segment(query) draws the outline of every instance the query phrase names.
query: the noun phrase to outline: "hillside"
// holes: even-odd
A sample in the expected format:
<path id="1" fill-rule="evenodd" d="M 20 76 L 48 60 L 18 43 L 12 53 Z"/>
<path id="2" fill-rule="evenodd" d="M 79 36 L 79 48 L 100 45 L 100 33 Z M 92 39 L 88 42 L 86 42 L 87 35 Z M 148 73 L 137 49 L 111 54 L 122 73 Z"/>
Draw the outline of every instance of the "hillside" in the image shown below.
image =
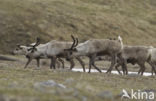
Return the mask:
<path id="1" fill-rule="evenodd" d="M 43 43 L 53 39 L 60 40 L 71 40 L 70 35 L 72 34 L 78 37 L 81 42 L 91 38 L 102 38 L 115 37 L 119 35 L 123 36 L 124 44 L 137 45 L 135 44 L 142 45 L 151 45 L 155 46 L 156 40 L 155 41 L 156 35 L 156 0 L 0 0 L 0 53 L 7 53 L 14 49 L 17 43 L 22 44 L 26 44 L 30 43 L 34 41 L 36 37 L 40 37 Z"/>

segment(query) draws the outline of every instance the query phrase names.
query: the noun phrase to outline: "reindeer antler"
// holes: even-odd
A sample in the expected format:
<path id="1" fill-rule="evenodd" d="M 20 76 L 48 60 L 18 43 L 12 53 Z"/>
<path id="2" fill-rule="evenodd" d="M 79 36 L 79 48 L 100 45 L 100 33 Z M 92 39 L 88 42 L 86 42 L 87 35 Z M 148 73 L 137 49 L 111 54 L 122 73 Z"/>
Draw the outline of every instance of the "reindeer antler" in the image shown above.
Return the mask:
<path id="1" fill-rule="evenodd" d="M 20 48 L 20 44 L 17 44 L 17 47 Z"/>
<path id="2" fill-rule="evenodd" d="M 32 47 L 35 47 L 39 45 L 40 43 L 40 38 L 37 37 L 36 42 L 36 44 Z"/>
<path id="3" fill-rule="evenodd" d="M 73 46 L 76 47 L 77 46 L 79 42 L 77 37 L 76 39 L 76 44 Z"/>
<path id="4" fill-rule="evenodd" d="M 72 34 L 71 37 L 73 39 L 73 43 L 71 47 L 71 49 L 72 49 L 78 45 L 78 38 L 75 38 Z"/>
<path id="5" fill-rule="evenodd" d="M 72 43 L 71 49 L 73 49 L 75 45 L 75 39 L 73 35 L 71 35 L 72 41 L 73 39 L 73 45 Z"/>
<path id="6" fill-rule="evenodd" d="M 30 51 L 31 50 L 32 52 L 37 49 L 36 48 L 40 43 L 40 38 L 37 37 L 36 42 L 36 44 L 32 46 L 33 47 L 28 50 Z"/>

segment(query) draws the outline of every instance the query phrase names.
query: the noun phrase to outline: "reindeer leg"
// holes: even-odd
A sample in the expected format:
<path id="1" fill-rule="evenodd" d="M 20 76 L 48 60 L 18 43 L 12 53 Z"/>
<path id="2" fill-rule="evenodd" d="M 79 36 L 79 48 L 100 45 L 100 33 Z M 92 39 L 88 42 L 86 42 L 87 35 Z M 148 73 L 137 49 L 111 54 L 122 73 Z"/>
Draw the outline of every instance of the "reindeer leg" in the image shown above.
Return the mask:
<path id="1" fill-rule="evenodd" d="M 143 64 L 143 69 L 141 74 L 142 76 L 144 72 L 146 68 L 145 69 L 145 64 Z"/>
<path id="2" fill-rule="evenodd" d="M 152 72 L 154 71 L 152 67 L 151 71 L 152 77 L 154 73 Z"/>
<path id="3" fill-rule="evenodd" d="M 128 74 L 127 65 L 127 60 L 123 60 L 122 64 L 123 74 L 126 75 Z"/>
<path id="4" fill-rule="evenodd" d="M 154 69 L 152 67 L 151 71 L 152 77 L 154 73 Z"/>
<path id="5" fill-rule="evenodd" d="M 97 70 L 101 73 L 103 72 L 95 65 L 95 61 L 93 61 L 92 64 L 96 70 Z"/>
<path id="6" fill-rule="evenodd" d="M 55 65 L 56 59 L 55 57 L 51 57 L 51 60 L 50 69 L 53 69 L 51 68 L 55 69 Z"/>
<path id="7" fill-rule="evenodd" d="M 117 56 L 119 60 L 118 60 L 118 64 L 114 67 L 117 69 L 116 67 L 118 67 L 118 65 L 120 66 L 120 65 L 122 66 L 123 74 L 128 74 L 128 70 L 127 70 L 127 60 L 122 57 L 121 54 L 118 54 Z M 119 71 L 118 72 L 119 72 Z M 120 74 L 120 73 L 119 74 Z"/>
<path id="8" fill-rule="evenodd" d="M 145 63 L 141 62 L 143 63 L 139 63 L 140 68 L 141 67 L 138 73 L 139 75 L 141 73 L 142 76 L 145 70 Z"/>
<path id="9" fill-rule="evenodd" d="M 71 63 L 70 68 L 71 71 L 75 65 L 74 61 L 72 60 L 74 59 L 70 59 L 70 65 Z"/>
<path id="10" fill-rule="evenodd" d="M 60 60 L 59 62 L 57 57 L 56 62 L 57 68 L 60 68 Z"/>
<path id="11" fill-rule="evenodd" d="M 148 62 L 152 68 L 151 70 L 152 76 L 154 71 L 155 75 L 156 74 L 155 65 L 150 61 L 148 61 Z"/>
<path id="12" fill-rule="evenodd" d="M 96 54 L 92 54 L 94 55 L 90 56 L 89 65 L 89 74 L 91 70 L 91 66 L 92 66 L 101 73 L 101 71 L 97 66 L 96 68 L 95 61 L 97 55 Z"/>
<path id="13" fill-rule="evenodd" d="M 138 64 L 140 67 L 139 72 L 138 70 L 138 75 L 141 74 L 143 67 L 142 68 L 142 63 L 138 63 Z"/>
<path id="14" fill-rule="evenodd" d="M 55 68 L 56 66 L 56 60 L 57 58 L 53 56 L 52 58 L 51 56 L 51 61 L 50 68 L 51 70 L 53 66 L 53 69 L 57 69 Z"/>
<path id="15" fill-rule="evenodd" d="M 140 74 L 142 70 L 141 66 L 138 72 L 138 74 Z"/>
<path id="16" fill-rule="evenodd" d="M 115 67 L 116 71 L 117 70 L 120 75 L 122 74 L 118 68 L 121 64 L 119 62 Z M 124 69 L 123 72 L 124 74 Z"/>
<path id="17" fill-rule="evenodd" d="M 27 58 L 28 60 L 24 68 L 25 70 L 29 64 L 32 60 L 32 58 Z"/>
<path id="18" fill-rule="evenodd" d="M 52 69 L 53 65 L 53 59 L 51 57 L 50 69 Z"/>
<path id="19" fill-rule="evenodd" d="M 91 65 L 92 67 L 91 61 L 91 57 L 89 57 L 89 69 L 88 73 L 92 72 L 91 71 Z"/>
<path id="20" fill-rule="evenodd" d="M 94 56 L 89 56 L 89 69 L 88 73 L 92 72 L 91 71 L 92 65 L 92 57 Z"/>
<path id="21" fill-rule="evenodd" d="M 39 69 L 40 67 L 40 59 L 38 58 L 36 59 L 37 63 L 37 68 L 35 69 Z"/>
<path id="22" fill-rule="evenodd" d="M 53 69 L 56 69 L 56 57 L 52 57 L 53 63 Z"/>
<path id="23" fill-rule="evenodd" d="M 111 66 L 109 68 L 106 73 L 111 73 L 111 72 L 113 68 L 116 63 L 116 56 L 114 56 L 116 55 L 112 56 Z"/>
<path id="24" fill-rule="evenodd" d="M 77 61 L 78 60 L 82 67 L 84 72 L 86 72 L 85 69 L 85 64 L 81 59 L 80 57 L 76 57 Z"/>
<path id="25" fill-rule="evenodd" d="M 64 61 L 60 58 L 57 59 L 62 63 L 62 67 L 64 70 Z"/>

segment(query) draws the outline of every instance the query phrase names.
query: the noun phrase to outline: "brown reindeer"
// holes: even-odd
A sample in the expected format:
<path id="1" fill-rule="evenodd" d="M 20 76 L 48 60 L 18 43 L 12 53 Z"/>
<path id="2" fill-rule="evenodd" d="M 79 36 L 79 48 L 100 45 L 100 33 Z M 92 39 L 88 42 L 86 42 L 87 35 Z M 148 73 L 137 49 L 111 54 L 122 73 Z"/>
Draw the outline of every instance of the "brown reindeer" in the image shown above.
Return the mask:
<path id="1" fill-rule="evenodd" d="M 123 46 L 122 40 L 120 36 L 119 35 L 118 40 L 101 39 L 94 39 L 86 41 L 83 43 L 78 44 L 78 39 L 73 36 L 71 36 L 73 40 L 73 44 L 71 48 L 69 48 L 65 49 L 65 51 L 67 55 L 67 59 L 70 59 L 75 57 L 84 56 L 88 56 L 89 58 L 89 74 L 91 70 L 91 68 L 92 66 L 100 72 L 102 71 L 95 65 L 95 60 L 97 56 L 101 56 L 108 55 L 111 57 L 111 65 L 107 71 L 107 73 L 111 73 L 112 69 L 116 63 L 116 60 L 117 56 L 121 59 L 120 53 L 121 53 Z"/>
<path id="2" fill-rule="evenodd" d="M 154 57 L 154 51 L 150 51 L 150 50 L 154 50 L 153 47 L 149 46 L 124 46 L 121 54 L 122 58 L 123 59 L 125 63 L 124 65 L 123 62 L 121 62 L 118 58 L 117 61 L 117 65 L 115 66 L 116 70 L 120 73 L 118 74 L 121 74 L 118 68 L 120 66 L 122 66 L 123 72 L 124 74 L 128 74 L 127 67 L 125 64 L 129 63 L 131 63 L 133 65 L 138 64 L 140 67 L 140 71 L 139 69 L 138 74 L 142 73 L 140 74 L 143 75 L 143 73 L 145 70 L 145 62 L 146 62 L 151 65 L 152 69 L 152 73 L 154 72 L 156 73 L 154 65 L 154 61 L 156 61 L 156 59 L 154 59 L 155 55 Z M 105 57 L 102 58 L 108 61 L 111 61 L 111 57 L 109 56 L 107 56 Z"/>

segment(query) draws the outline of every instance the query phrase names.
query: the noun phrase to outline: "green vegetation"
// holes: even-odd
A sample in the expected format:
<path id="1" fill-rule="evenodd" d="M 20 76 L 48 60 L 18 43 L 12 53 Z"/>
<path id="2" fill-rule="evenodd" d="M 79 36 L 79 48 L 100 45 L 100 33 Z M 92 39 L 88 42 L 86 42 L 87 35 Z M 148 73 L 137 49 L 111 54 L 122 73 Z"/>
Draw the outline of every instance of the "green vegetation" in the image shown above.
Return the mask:
<path id="1" fill-rule="evenodd" d="M 16 43 L 24 44 L 28 44 L 35 41 L 35 39 L 37 36 L 42 39 L 43 43 L 53 39 L 60 40 L 71 40 L 69 35 L 73 34 L 78 37 L 81 42 L 91 38 L 102 38 L 115 37 L 119 35 L 123 36 L 124 44 L 137 45 L 151 45 L 155 46 L 156 40 L 155 41 L 156 33 L 155 35 L 156 29 L 156 1 L 154 0 L 0 0 L 0 20 L 1 18 L 0 27 L 0 43 L 1 53 L 6 53 L 15 48 Z"/>

